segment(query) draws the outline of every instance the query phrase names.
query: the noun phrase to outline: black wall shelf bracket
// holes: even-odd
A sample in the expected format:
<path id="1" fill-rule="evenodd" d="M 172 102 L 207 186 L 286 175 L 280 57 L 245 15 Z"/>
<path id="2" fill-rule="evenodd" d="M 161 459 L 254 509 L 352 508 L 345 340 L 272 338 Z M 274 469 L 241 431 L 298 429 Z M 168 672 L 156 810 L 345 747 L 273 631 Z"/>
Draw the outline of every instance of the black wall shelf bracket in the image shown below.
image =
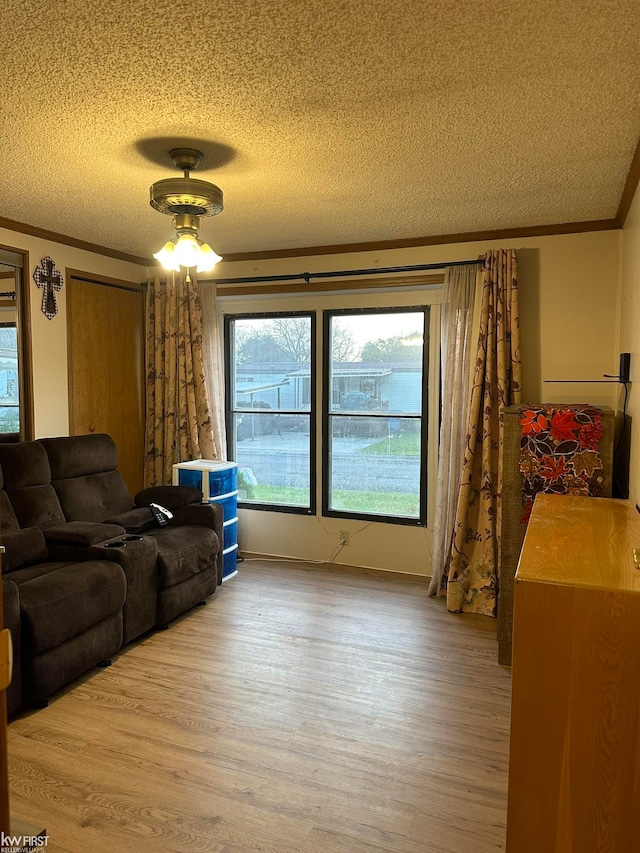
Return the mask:
<path id="1" fill-rule="evenodd" d="M 559 380 L 544 380 L 545 383 L 578 384 L 621 384 L 625 385 L 630 382 L 630 353 L 620 353 L 619 373 L 617 375 L 607 374 L 603 374 L 604 378 L 596 380 L 577 380 L 573 379 Z"/>

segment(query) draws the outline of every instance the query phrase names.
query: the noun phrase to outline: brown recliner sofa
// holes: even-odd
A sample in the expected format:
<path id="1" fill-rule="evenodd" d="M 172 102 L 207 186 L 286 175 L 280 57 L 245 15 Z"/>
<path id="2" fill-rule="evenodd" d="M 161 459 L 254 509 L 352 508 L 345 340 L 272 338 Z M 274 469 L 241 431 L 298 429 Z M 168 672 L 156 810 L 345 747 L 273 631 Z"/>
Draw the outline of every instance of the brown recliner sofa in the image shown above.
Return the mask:
<path id="1" fill-rule="evenodd" d="M 215 592 L 222 579 L 222 509 L 216 504 L 201 504 L 202 494 L 194 489 L 177 486 L 162 486 L 145 489 L 132 500 L 121 474 L 117 469 L 118 459 L 115 442 L 106 434 L 41 439 L 40 444 L 46 449 L 51 471 L 51 482 L 67 522 L 120 524 L 129 535 L 141 535 L 155 540 L 157 548 L 157 603 L 154 625 L 162 626 Z M 169 509 L 174 516 L 165 527 L 156 526 L 149 505 L 153 501 Z M 52 534 L 50 530 L 47 534 L 50 541 Z"/>
<path id="2" fill-rule="evenodd" d="M 24 446 L 12 445 L 17 451 L 13 455 L 17 464 L 12 481 L 7 482 L 4 466 L 0 465 L 0 516 L 2 543 L 6 549 L 3 558 L 5 613 L 15 648 L 15 678 L 8 696 L 11 713 L 17 711 L 16 702 L 27 705 L 43 700 L 61 686 L 115 653 L 122 644 L 122 610 L 126 593 L 126 582 L 121 566 L 110 560 L 51 559 L 42 529 L 25 521 L 33 508 L 47 505 L 53 489 L 43 483 L 48 465 L 44 448 L 35 446 L 22 453 Z M 44 512 L 51 521 L 59 521 L 63 516 L 52 508 Z M 17 698 L 14 685 L 21 683 L 21 695 Z M 16 631 L 16 610 L 20 614 Z M 21 524 L 16 508 L 24 520 Z"/>
<path id="3" fill-rule="evenodd" d="M 5 555 L 5 573 L 17 589 L 19 610 L 19 640 L 21 648 L 17 670 L 22 682 L 21 704 L 31 704 L 43 699 L 67 682 L 115 653 L 121 646 L 155 626 L 162 626 L 214 593 L 222 577 L 222 512 L 217 505 L 202 504 L 199 492 L 179 487 L 160 487 L 140 493 L 133 504 L 117 467 L 117 450 L 109 435 L 91 435 L 0 445 L 0 474 L 4 488 L 0 493 L 0 517 Z M 165 528 L 156 527 L 149 505 L 152 500 L 169 507 L 174 515 Z M 16 710 L 14 689 L 11 711 Z M 14 589 L 8 599 L 15 601 Z"/>

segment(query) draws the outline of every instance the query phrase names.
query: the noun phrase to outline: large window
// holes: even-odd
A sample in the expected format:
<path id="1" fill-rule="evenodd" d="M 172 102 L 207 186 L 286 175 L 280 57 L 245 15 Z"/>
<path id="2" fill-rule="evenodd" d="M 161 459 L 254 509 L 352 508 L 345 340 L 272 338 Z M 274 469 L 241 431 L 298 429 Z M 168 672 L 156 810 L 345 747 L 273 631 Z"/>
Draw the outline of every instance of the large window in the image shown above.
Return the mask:
<path id="1" fill-rule="evenodd" d="M 315 315 L 311 313 L 236 315 L 225 319 L 227 382 L 227 421 L 229 458 L 237 462 L 239 467 L 239 499 L 242 504 L 271 509 L 282 509 L 310 513 L 315 510 Z"/>
<path id="2" fill-rule="evenodd" d="M 327 311 L 324 317 L 323 514 L 363 518 L 379 517 L 405 523 L 425 523 L 426 438 L 427 364 L 428 307 L 419 308 Z"/>
<path id="3" fill-rule="evenodd" d="M 317 310 L 304 313 L 238 314 L 225 317 L 227 428 L 229 457 L 239 464 L 239 500 L 244 507 L 315 514 L 316 424 L 316 378 L 322 390 L 321 440 L 316 446 L 323 465 L 318 499 L 321 501 L 323 515 L 426 525 L 427 421 L 429 307 Z M 315 361 L 314 323 L 317 316 L 323 322 L 322 357 Z"/>

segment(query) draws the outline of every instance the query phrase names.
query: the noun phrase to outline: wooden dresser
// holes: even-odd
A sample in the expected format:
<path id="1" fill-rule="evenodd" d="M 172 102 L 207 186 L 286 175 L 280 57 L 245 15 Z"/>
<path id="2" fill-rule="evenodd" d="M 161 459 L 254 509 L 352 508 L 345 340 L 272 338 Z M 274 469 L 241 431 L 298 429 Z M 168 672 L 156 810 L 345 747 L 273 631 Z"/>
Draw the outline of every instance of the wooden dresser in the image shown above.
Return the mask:
<path id="1" fill-rule="evenodd" d="M 640 549 L 640 515 L 628 501 L 541 494 L 536 499 L 515 578 L 512 706 L 506 853 L 632 853 L 640 850 L 640 572 L 634 561 L 634 549 Z"/>

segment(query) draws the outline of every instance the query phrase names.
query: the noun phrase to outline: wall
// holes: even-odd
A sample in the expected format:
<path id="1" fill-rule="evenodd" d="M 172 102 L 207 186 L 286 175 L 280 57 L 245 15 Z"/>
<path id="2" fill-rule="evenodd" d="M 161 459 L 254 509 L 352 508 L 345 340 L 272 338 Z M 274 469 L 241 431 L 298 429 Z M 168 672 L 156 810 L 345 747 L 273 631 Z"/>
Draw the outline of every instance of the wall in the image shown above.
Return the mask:
<path id="1" fill-rule="evenodd" d="M 215 272 L 220 278 L 376 267 L 473 259 L 491 247 L 517 248 L 519 260 L 524 397 L 528 401 L 586 401 L 604 405 L 616 405 L 616 392 L 607 385 L 568 385 L 544 384 L 547 379 L 592 379 L 617 369 L 619 348 L 638 354 L 637 336 L 640 296 L 640 206 L 637 197 L 622 242 L 625 260 L 620 305 L 617 300 L 619 281 L 619 232 L 600 232 L 368 252 L 242 262 L 222 262 Z M 338 528 L 351 530 L 351 545 L 339 554 L 335 562 L 430 575 L 431 531 L 374 522 L 364 530 L 364 522 L 242 510 L 239 535 L 242 550 L 324 561 L 336 549 Z M 41 294 L 31 276 L 40 259 L 49 254 L 65 274 L 67 268 L 133 281 L 145 280 L 147 273 L 144 267 L 0 228 L 0 245 L 28 252 L 34 371 L 35 427 L 37 436 L 68 434 L 67 346 L 65 288 L 58 294 L 59 314 L 50 322 L 40 311 Z M 640 497 L 640 471 L 631 478 L 636 502 Z M 639 469 L 637 441 L 633 446 L 632 475 Z M 285 301 L 286 311 L 300 305 L 295 299 Z M 254 310 L 249 299 L 242 302 L 242 311 Z M 640 408 L 640 401 L 630 397 L 632 412 Z M 637 354 L 631 365 L 637 378 L 639 366 Z"/>
<path id="2" fill-rule="evenodd" d="M 32 335 L 34 411 L 35 437 L 69 435 L 68 398 L 66 312 L 66 290 L 64 286 L 56 296 L 60 313 L 49 321 L 41 311 L 42 291 L 38 289 L 33 279 L 33 273 L 42 258 L 50 256 L 67 281 L 66 269 L 72 269 L 137 282 L 145 280 L 147 276 L 146 268 L 136 264 L 109 258 L 84 250 L 0 228 L 0 246 L 29 253 L 29 269 L 24 272 L 29 288 Z"/>
<path id="3" fill-rule="evenodd" d="M 616 386 L 597 384 L 549 384 L 546 380 L 568 379 L 577 380 L 600 379 L 603 373 L 616 373 L 618 362 L 618 298 L 619 238 L 615 231 L 457 244 L 381 251 L 227 263 L 222 262 L 215 270 L 219 278 L 367 268 L 473 259 L 490 248 L 514 248 L 518 251 L 519 267 L 524 400 L 530 402 L 589 402 L 599 405 L 616 406 Z M 343 519 L 312 518 L 242 509 L 238 535 L 242 551 L 324 561 L 335 551 L 338 529 L 350 529 L 350 547 L 343 549 L 334 562 L 430 575 L 431 531 L 376 523 L 364 528 L 364 523 Z M 276 298 L 267 304 L 274 310 L 294 310 L 315 298 Z M 231 305 L 223 302 L 224 311 L 265 310 L 265 303 L 246 298 Z"/>
<path id="4" fill-rule="evenodd" d="M 630 437 L 629 500 L 640 506 L 640 392 L 637 387 L 634 393 L 634 384 L 640 382 L 640 188 L 636 193 L 621 236 L 622 254 L 620 300 L 620 316 L 619 347 L 621 352 L 631 352 L 631 384 L 629 389 L 628 410 L 631 420 Z M 618 406 L 622 408 L 622 400 Z"/>

